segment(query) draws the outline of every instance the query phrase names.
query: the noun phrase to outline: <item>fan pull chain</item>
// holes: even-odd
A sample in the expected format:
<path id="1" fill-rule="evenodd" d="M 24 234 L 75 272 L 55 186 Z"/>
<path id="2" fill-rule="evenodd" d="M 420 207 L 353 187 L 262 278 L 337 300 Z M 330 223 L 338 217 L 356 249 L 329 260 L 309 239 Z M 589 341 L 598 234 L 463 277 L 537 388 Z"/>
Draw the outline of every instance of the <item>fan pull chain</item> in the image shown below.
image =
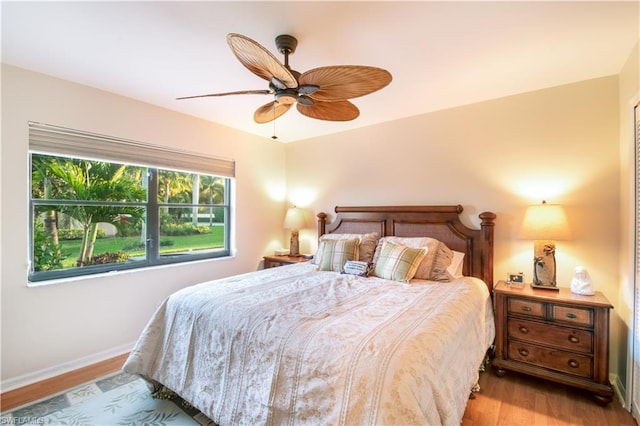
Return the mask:
<path id="1" fill-rule="evenodd" d="M 275 104 L 274 102 L 273 113 L 274 117 L 273 122 L 273 134 L 271 138 L 273 140 L 277 140 L 278 138 L 276 135 L 276 113 Z"/>

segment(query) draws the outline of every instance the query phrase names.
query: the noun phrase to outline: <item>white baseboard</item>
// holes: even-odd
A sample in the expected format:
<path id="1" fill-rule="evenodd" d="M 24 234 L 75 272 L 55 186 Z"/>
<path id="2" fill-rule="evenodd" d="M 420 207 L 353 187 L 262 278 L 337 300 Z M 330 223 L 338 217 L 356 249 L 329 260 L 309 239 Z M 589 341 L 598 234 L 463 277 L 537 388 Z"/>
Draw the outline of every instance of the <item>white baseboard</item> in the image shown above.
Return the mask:
<path id="1" fill-rule="evenodd" d="M 624 383 L 620 381 L 620 377 L 616 374 L 610 373 L 609 378 L 613 387 L 615 396 L 618 400 L 622 407 L 628 411 L 630 410 L 626 403 L 626 392 L 625 388 Z"/>
<path id="2" fill-rule="evenodd" d="M 5 380 L 0 383 L 0 388 L 3 393 L 9 391 L 22 387 L 66 373 L 118 356 L 131 351 L 134 346 L 135 342 L 127 344 L 98 353 L 48 368 Z"/>

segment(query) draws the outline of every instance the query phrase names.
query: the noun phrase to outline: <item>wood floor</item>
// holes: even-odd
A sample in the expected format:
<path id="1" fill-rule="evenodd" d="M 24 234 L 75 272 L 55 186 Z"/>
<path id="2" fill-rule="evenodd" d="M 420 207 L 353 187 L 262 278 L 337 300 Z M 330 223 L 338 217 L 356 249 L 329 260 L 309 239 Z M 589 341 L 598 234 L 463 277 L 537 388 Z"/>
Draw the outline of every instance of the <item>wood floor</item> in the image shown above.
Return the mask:
<path id="1" fill-rule="evenodd" d="M 11 391 L 3 392 L 0 396 L 0 411 L 3 412 L 30 402 L 38 400 L 50 395 L 55 394 L 120 370 L 129 354 L 124 354 L 119 356 L 58 376 L 20 388 Z"/>
<path id="2" fill-rule="evenodd" d="M 462 426 L 478 426 L 507 425 L 511 426 L 578 425 L 593 426 L 597 425 L 636 426 L 636 422 L 628 411 L 624 409 L 615 397 L 613 402 L 604 407 L 599 406 L 591 399 L 591 395 L 585 391 L 517 373 L 509 372 L 503 377 L 499 378 L 489 370 L 480 374 L 481 391 L 468 404 L 463 419 Z"/>
<path id="3" fill-rule="evenodd" d="M 515 373 L 507 373 L 505 377 L 499 378 L 489 370 L 480 375 L 481 392 L 475 394 L 475 399 L 469 400 L 461 426 L 479 426 L 506 425 L 510 426 L 579 425 L 589 426 L 596 425 L 636 426 L 636 422 L 616 399 L 606 407 L 601 407 L 593 402 L 588 392 Z M 128 355 L 124 355 L 22 388 L 0 394 L 0 411 L 4 411 L 70 388 L 119 370 Z"/>

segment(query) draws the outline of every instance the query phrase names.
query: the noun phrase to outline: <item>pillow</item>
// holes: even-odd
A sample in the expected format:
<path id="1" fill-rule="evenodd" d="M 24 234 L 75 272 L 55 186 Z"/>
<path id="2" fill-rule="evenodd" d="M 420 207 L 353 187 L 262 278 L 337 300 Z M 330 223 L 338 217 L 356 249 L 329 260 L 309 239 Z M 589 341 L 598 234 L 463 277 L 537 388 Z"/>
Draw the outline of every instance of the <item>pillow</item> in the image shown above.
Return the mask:
<path id="1" fill-rule="evenodd" d="M 322 248 L 323 242 L 328 240 L 349 239 L 353 239 L 355 238 L 359 240 L 358 251 L 358 256 L 356 260 L 368 263 L 372 263 L 376 247 L 377 246 L 379 237 L 377 233 L 368 233 L 364 234 L 325 234 L 320 237 L 317 252 L 315 259 L 318 258 Z M 316 260 L 314 263 L 318 264 Z"/>
<path id="2" fill-rule="evenodd" d="M 453 252 L 443 242 L 438 242 L 437 249 L 435 250 L 435 254 L 429 275 L 429 280 L 446 282 L 451 281 L 454 277 L 446 270 L 452 262 L 453 256 Z"/>
<path id="3" fill-rule="evenodd" d="M 375 264 L 378 254 L 378 250 L 382 241 L 386 241 L 414 248 L 428 248 L 428 252 L 416 271 L 415 278 L 436 281 L 451 281 L 454 277 L 446 271 L 451 263 L 453 256 L 452 251 L 443 243 L 436 239 L 428 237 L 403 237 L 389 236 L 381 239 L 374 257 Z"/>
<path id="4" fill-rule="evenodd" d="M 428 250 L 425 248 L 413 248 L 384 241 L 381 248 L 377 261 L 374 266 L 374 275 L 381 278 L 408 283 L 413 278 L 420 263 L 426 255 Z"/>
<path id="5" fill-rule="evenodd" d="M 452 261 L 448 268 L 447 267 L 447 272 L 454 278 L 459 278 L 463 276 L 463 262 L 465 254 L 461 252 L 456 251 L 452 251 L 453 255 Z"/>
<path id="6" fill-rule="evenodd" d="M 355 261 L 347 260 L 341 272 L 343 274 L 348 274 L 355 275 L 363 277 L 368 277 L 371 271 L 372 264 L 367 262 Z"/>
<path id="7" fill-rule="evenodd" d="M 363 262 L 372 263 L 375 251 L 378 243 L 379 237 L 377 233 L 368 233 L 364 234 L 360 240 L 359 247 L 359 256 L 358 260 Z"/>
<path id="8" fill-rule="evenodd" d="M 355 239 L 329 240 L 324 241 L 321 251 L 318 256 L 318 270 L 325 271 L 330 271 L 341 272 L 346 262 L 356 258 L 358 251 L 359 240 L 354 238 Z"/>

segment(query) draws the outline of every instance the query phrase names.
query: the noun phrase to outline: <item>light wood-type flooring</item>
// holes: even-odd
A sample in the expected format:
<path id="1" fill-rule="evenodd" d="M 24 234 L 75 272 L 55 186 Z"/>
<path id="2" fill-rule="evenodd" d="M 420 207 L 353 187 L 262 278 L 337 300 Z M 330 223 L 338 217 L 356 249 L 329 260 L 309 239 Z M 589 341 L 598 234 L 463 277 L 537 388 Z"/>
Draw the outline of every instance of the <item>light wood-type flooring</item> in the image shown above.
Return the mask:
<path id="1" fill-rule="evenodd" d="M 469 401 L 461 426 L 481 426 L 504 425 L 508 426 L 569 425 L 595 425 L 636 426 L 636 422 L 616 399 L 606 407 L 602 407 L 593 402 L 588 392 L 524 375 L 509 372 L 502 378 L 498 378 L 489 370 L 480 374 L 481 391 Z M 106 361 L 28 386 L 1 394 L 0 403 L 0 410 L 4 411 L 70 388 L 120 370 L 128 354 L 124 354 Z"/>
<path id="2" fill-rule="evenodd" d="M 124 354 L 105 361 L 81 368 L 77 370 L 20 388 L 7 392 L 3 392 L 0 396 L 0 411 L 4 412 L 32 401 L 38 400 L 50 395 L 58 393 L 84 383 L 92 381 L 111 373 L 119 371 L 127 358 L 129 354 Z"/>
<path id="3" fill-rule="evenodd" d="M 502 378 L 497 377 L 488 366 L 488 370 L 480 374 L 481 391 L 475 394 L 475 399 L 469 400 L 461 426 L 485 426 L 498 425 L 519 426 L 572 425 L 599 426 L 603 425 L 620 426 L 636 426 L 636 422 L 628 411 L 623 408 L 617 398 L 605 407 L 601 407 L 594 402 L 589 392 L 571 387 L 513 372 L 509 372 Z"/>

